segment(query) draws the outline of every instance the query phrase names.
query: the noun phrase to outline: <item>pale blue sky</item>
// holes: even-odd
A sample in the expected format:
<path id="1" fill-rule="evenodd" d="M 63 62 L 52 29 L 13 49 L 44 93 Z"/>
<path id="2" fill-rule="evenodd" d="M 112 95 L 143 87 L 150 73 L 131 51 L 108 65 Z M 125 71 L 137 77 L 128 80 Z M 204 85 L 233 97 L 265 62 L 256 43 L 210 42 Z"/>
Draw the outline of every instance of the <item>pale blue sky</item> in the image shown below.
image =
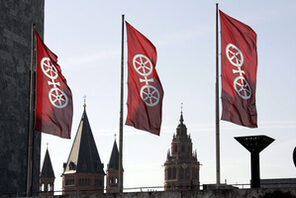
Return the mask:
<path id="1" fill-rule="evenodd" d="M 47 142 L 56 177 L 56 190 L 61 190 L 61 178 L 63 163 L 67 160 L 83 109 L 83 96 L 86 95 L 87 113 L 101 159 L 106 168 L 112 148 L 115 133 L 118 133 L 119 123 L 121 24 L 121 15 L 125 14 L 126 20 L 155 44 L 158 53 L 157 70 L 164 89 L 162 133 L 158 136 L 126 126 L 124 128 L 124 187 L 153 186 L 163 186 L 164 170 L 163 165 L 174 133 L 179 121 L 181 101 L 184 103 L 184 115 L 185 123 L 193 141 L 193 148 L 197 150 L 198 159 L 202 165 L 200 171 L 200 184 L 216 183 L 215 168 L 215 31 L 215 5 L 217 1 L 178 1 L 174 0 L 152 1 L 103 1 L 93 0 L 77 1 L 46 0 L 45 8 L 44 40 L 48 47 L 58 55 L 60 65 L 73 93 L 74 111 L 71 141 L 48 135 L 42 135 L 42 161 L 45 151 Z M 261 153 L 261 178 L 296 177 L 296 171 L 292 158 L 292 153 L 296 143 L 296 96 L 295 92 L 296 78 L 296 66 L 294 59 L 296 50 L 295 1 L 242 1 L 231 0 L 227 1 L 218 1 L 220 9 L 227 14 L 251 26 L 257 34 L 258 56 L 257 91 L 258 129 L 244 128 L 221 120 L 221 182 L 227 179 L 227 183 L 249 183 L 250 175 L 250 154 L 232 137 L 251 135 L 267 135 L 277 140 Z M 124 104 L 127 99 L 127 85 L 125 87 Z M 127 50 L 125 37 L 125 70 Z M 124 120 L 128 111 L 124 105 Z M 127 80 L 125 72 L 125 86 Z"/>

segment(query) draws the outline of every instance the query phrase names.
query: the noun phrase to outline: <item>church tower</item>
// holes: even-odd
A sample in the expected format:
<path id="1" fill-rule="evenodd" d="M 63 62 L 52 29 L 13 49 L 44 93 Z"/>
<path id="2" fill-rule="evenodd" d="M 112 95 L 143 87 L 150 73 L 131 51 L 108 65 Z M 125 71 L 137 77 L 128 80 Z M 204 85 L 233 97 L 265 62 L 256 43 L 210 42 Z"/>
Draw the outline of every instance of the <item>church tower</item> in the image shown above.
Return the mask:
<path id="1" fill-rule="evenodd" d="M 118 189 L 119 186 L 118 185 L 119 167 L 119 154 L 117 144 L 115 139 L 114 141 L 113 148 L 109 162 L 107 166 L 107 172 L 106 170 L 107 177 L 106 192 L 108 193 L 112 193 L 119 192 Z"/>
<path id="2" fill-rule="evenodd" d="M 103 169 L 103 165 L 100 159 L 90 126 L 86 112 L 85 105 L 84 103 L 84 110 L 82 116 L 75 138 L 67 161 L 64 165 L 64 171 L 62 175 L 63 183 L 63 195 L 70 194 L 92 194 L 100 192 L 103 193 L 104 191 L 104 179 L 105 173 Z"/>
<path id="3" fill-rule="evenodd" d="M 40 182 L 39 180 L 40 187 L 40 191 L 39 195 L 42 196 L 53 196 L 54 192 L 54 185 L 55 177 L 54 172 L 52 166 L 51 160 L 49 154 L 48 150 L 47 148 L 45 156 L 43 161 L 42 168 L 40 175 Z"/>
<path id="4" fill-rule="evenodd" d="M 187 134 L 187 129 L 184 123 L 183 114 L 181 111 L 180 122 L 176 130 L 176 134 L 173 135 L 173 139 L 171 143 L 171 150 L 168 151 L 167 155 L 167 159 L 164 164 L 165 170 L 165 179 L 164 188 L 167 192 L 167 190 L 182 190 L 199 189 L 199 172 L 200 164 L 197 159 L 197 154 L 192 152 L 192 143 L 190 135 Z"/>

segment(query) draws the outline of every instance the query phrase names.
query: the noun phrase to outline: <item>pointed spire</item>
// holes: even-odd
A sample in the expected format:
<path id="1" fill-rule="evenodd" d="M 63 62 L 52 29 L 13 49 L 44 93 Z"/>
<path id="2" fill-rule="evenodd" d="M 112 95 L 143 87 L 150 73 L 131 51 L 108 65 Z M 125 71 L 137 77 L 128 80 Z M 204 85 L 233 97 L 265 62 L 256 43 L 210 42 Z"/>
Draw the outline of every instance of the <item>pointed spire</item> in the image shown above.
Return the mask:
<path id="1" fill-rule="evenodd" d="M 112 151 L 108 165 L 108 170 L 112 169 L 115 170 L 119 170 L 119 153 L 116 141 L 116 134 L 115 137 Z"/>
<path id="2" fill-rule="evenodd" d="M 88 119 L 85 108 L 85 105 L 84 107 L 84 111 L 82 115 L 74 141 L 65 167 L 64 173 L 67 172 L 74 172 L 78 173 L 82 172 L 89 173 L 99 173 L 104 174 L 103 166 L 104 166 L 101 162 L 99 154 L 96 145 L 92 132 Z"/>
<path id="3" fill-rule="evenodd" d="M 181 101 L 181 113 L 180 118 L 180 122 L 182 125 L 184 120 L 183 117 L 183 103 Z"/>
<path id="4" fill-rule="evenodd" d="M 184 123 L 183 112 L 183 103 L 181 103 L 181 111 L 180 120 L 179 120 L 180 122 L 177 128 L 176 136 L 181 136 L 179 135 L 183 136 L 186 135 L 187 137 L 187 129 Z"/>
<path id="5" fill-rule="evenodd" d="M 48 150 L 48 149 L 47 147 L 46 151 L 42 166 L 41 173 L 40 172 L 40 177 L 45 178 L 55 178 L 55 177 L 51 161 Z M 48 142 L 47 145 L 48 147 Z"/>
<path id="6" fill-rule="evenodd" d="M 85 94 L 83 98 L 84 100 L 84 104 L 83 105 L 85 111 L 86 108 L 86 96 Z"/>

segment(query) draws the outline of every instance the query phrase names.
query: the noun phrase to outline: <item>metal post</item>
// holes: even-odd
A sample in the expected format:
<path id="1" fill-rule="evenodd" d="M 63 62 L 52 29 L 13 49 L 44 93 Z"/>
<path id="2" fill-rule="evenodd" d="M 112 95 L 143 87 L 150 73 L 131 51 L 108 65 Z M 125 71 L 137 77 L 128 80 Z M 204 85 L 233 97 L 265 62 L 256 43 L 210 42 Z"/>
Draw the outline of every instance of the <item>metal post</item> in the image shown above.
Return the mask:
<path id="1" fill-rule="evenodd" d="M 32 196 L 32 182 L 33 158 L 33 137 L 34 113 L 34 74 L 33 67 L 34 47 L 34 25 L 35 27 L 34 23 L 32 26 L 31 37 L 31 54 L 30 79 L 29 104 L 29 116 L 28 143 L 27 165 L 27 176 L 26 195 L 28 196 Z"/>
<path id="2" fill-rule="evenodd" d="M 260 188 L 260 163 L 259 152 L 251 152 L 251 188 Z"/>
<path id="3" fill-rule="evenodd" d="M 124 64 L 124 15 L 122 15 L 122 34 L 121 53 L 121 76 L 120 101 L 120 117 L 119 136 L 119 186 L 118 184 L 119 192 L 122 193 L 123 191 L 123 167 L 122 163 L 123 149 L 123 90 Z"/>
<path id="4" fill-rule="evenodd" d="M 216 90 L 216 184 L 220 184 L 220 129 L 219 110 L 219 61 L 218 42 L 218 3 L 216 3 L 216 88 L 215 86 Z"/>

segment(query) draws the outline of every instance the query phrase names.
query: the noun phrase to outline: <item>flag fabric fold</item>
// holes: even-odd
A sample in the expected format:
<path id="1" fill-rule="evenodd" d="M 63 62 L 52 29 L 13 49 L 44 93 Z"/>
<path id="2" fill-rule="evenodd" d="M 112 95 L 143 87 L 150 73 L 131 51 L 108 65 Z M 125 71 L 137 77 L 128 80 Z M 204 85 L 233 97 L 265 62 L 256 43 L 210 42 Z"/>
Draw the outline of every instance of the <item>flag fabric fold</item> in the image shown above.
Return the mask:
<path id="1" fill-rule="evenodd" d="M 37 32 L 35 30 L 37 53 L 37 60 L 36 71 L 37 75 L 36 90 L 36 115 L 35 130 L 37 131 L 46 133 L 58 136 L 64 138 L 70 138 L 71 134 L 72 119 L 73 113 L 72 94 L 70 89 L 68 86 L 65 78 L 62 74 L 61 69 L 57 62 L 57 56 L 53 52 L 49 50 L 40 38 Z"/>
<path id="2" fill-rule="evenodd" d="M 150 132 L 157 135 L 160 135 L 160 130 L 162 118 L 162 109 L 163 89 L 155 68 L 157 58 L 156 47 L 143 35 L 134 28 L 126 21 L 128 49 L 128 103 L 127 101 L 128 109 L 128 113 L 125 125 L 133 126 L 138 129 Z"/>
<path id="3" fill-rule="evenodd" d="M 221 27 L 221 65 L 222 87 L 222 119 L 243 126 L 253 128 L 257 128 L 257 113 L 255 100 L 257 67 L 257 53 L 256 34 L 250 27 L 220 11 L 219 10 Z"/>

